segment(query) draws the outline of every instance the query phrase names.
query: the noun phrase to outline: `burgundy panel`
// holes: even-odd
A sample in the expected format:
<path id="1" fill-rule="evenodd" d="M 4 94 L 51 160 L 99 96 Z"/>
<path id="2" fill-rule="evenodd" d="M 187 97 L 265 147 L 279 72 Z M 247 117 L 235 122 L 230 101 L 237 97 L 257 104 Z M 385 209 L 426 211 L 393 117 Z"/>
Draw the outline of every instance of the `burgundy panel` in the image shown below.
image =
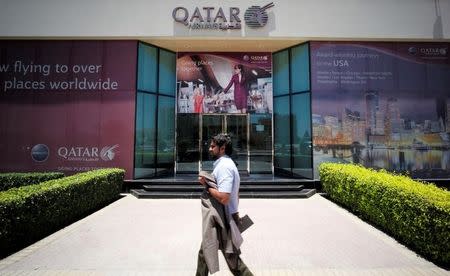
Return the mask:
<path id="1" fill-rule="evenodd" d="M 132 178 L 134 145 L 135 92 L 136 60 L 136 41 L 0 41 L 0 151 L 2 155 L 0 162 L 0 171 L 60 171 L 69 174 L 101 167 L 118 167 L 126 169 L 126 179 Z"/>

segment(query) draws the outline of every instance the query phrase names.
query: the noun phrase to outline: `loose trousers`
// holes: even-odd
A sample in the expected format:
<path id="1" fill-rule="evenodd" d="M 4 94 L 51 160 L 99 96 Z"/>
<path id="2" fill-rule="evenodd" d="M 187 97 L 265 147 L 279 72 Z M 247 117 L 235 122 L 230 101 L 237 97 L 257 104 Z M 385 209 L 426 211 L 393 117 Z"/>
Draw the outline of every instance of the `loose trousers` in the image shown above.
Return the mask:
<path id="1" fill-rule="evenodd" d="M 233 275 L 238 276 L 253 276 L 252 272 L 251 272 L 242 260 L 238 254 L 225 254 L 226 253 L 223 254 L 229 268 Z M 207 276 L 209 271 L 204 256 L 203 250 L 200 248 L 198 255 L 198 262 L 197 267 L 196 276 Z M 237 262 L 237 267 L 236 265 Z"/>

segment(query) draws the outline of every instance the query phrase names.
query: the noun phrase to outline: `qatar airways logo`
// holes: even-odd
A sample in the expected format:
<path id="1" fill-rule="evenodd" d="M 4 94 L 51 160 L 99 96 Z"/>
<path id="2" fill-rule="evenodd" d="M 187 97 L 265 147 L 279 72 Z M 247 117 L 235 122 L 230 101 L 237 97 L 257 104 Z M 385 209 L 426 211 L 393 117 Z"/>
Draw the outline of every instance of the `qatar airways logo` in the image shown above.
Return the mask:
<path id="1" fill-rule="evenodd" d="M 48 146 L 44 144 L 36 144 L 38 145 L 34 145 L 31 150 L 31 155 L 32 159 L 36 162 L 44 162 L 48 159 L 49 155 L 49 151 L 50 153 Z"/>
<path id="2" fill-rule="evenodd" d="M 207 29 L 226 30 L 241 29 L 241 20 L 239 16 L 240 10 L 238 7 L 231 7 L 227 10 L 228 14 L 226 13 L 222 7 L 217 8 L 209 6 L 207 7 L 195 7 L 195 9 L 190 11 L 185 7 L 180 6 L 173 9 L 172 14 L 173 19 L 177 22 L 182 24 L 191 29 Z"/>
<path id="3" fill-rule="evenodd" d="M 425 55 L 441 56 L 445 56 L 447 53 L 447 48 L 421 48 L 419 49 L 420 53 L 421 53 Z"/>
<path id="4" fill-rule="evenodd" d="M 249 62 L 253 64 L 258 63 L 262 64 L 268 62 L 269 58 L 267 55 L 244 55 L 242 58 L 244 61 Z"/>
<path id="5" fill-rule="evenodd" d="M 190 9 L 182 6 L 175 7 L 172 11 L 172 17 L 174 21 L 182 24 L 191 29 L 227 30 L 240 30 L 242 26 L 241 17 L 241 12 L 239 7 L 231 7 L 227 8 L 219 7 L 209 6 L 197 7 Z M 245 12 L 244 19 L 246 24 L 252 28 L 257 28 L 264 27 L 267 23 L 269 18 L 266 10 L 275 6 L 272 2 L 262 7 L 257 5 L 249 7 Z"/>
<path id="6" fill-rule="evenodd" d="M 408 51 L 411 55 L 419 55 L 423 57 L 446 57 L 448 53 L 448 48 L 446 47 L 410 47 L 409 46 Z"/>
<path id="7" fill-rule="evenodd" d="M 268 15 L 266 11 L 268 9 L 274 7 L 274 6 L 273 2 L 272 2 L 262 7 L 260 6 L 252 6 L 250 7 L 245 11 L 244 18 L 245 21 L 248 26 L 253 28 L 264 27 L 267 23 L 268 19 Z"/>
<path id="8" fill-rule="evenodd" d="M 269 59 L 267 55 L 263 55 L 259 56 L 255 55 L 255 56 L 244 55 L 243 58 L 244 61 L 250 61 L 248 60 L 255 61 L 268 61 Z"/>
<path id="9" fill-rule="evenodd" d="M 103 147 L 100 153 L 100 156 L 102 160 L 106 161 L 110 161 L 114 159 L 115 155 L 115 149 L 119 147 L 118 146 L 116 143 L 116 145 Z"/>
<path id="10" fill-rule="evenodd" d="M 116 144 L 111 146 L 105 146 L 100 149 L 97 147 L 73 146 L 69 147 L 65 147 L 65 146 L 58 148 L 57 152 L 58 156 L 66 160 L 71 161 L 78 161 L 93 162 L 102 160 L 105 161 L 112 161 L 116 155 L 116 151 L 119 146 L 120 145 Z"/>
<path id="11" fill-rule="evenodd" d="M 250 56 L 250 59 L 256 61 L 266 61 L 268 60 L 268 56 L 266 55 L 262 56 Z"/>

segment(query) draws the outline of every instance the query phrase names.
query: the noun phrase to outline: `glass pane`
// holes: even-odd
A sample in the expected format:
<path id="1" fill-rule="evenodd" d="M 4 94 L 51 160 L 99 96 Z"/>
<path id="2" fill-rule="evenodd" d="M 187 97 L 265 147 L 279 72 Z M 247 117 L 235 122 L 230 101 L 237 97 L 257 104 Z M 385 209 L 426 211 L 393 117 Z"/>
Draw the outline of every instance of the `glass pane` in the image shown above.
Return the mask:
<path id="1" fill-rule="evenodd" d="M 157 60 L 157 48 L 140 43 L 139 42 L 138 65 L 138 90 L 150 92 L 156 92 Z"/>
<path id="2" fill-rule="evenodd" d="M 291 82 L 291 92 L 297 92 L 308 91 L 310 90 L 309 73 L 309 49 L 308 44 L 299 45 L 299 46 L 291 48 L 291 75 L 292 73 Z"/>
<path id="3" fill-rule="evenodd" d="M 275 96 L 289 93 L 289 59 L 288 50 L 284 50 L 273 55 L 273 95 Z"/>
<path id="4" fill-rule="evenodd" d="M 212 137 L 219 133 L 223 132 L 224 118 L 225 115 L 202 115 L 202 139 L 201 143 L 202 151 L 202 159 L 201 170 L 209 171 L 213 171 L 213 165 L 214 161 L 211 157 L 209 153 L 209 147 Z"/>
<path id="5" fill-rule="evenodd" d="M 156 126 L 155 122 L 156 108 L 156 96 L 154 95 L 142 93 L 138 93 L 137 101 L 136 105 L 137 109 L 136 114 L 137 114 L 136 123 L 136 134 L 135 157 L 135 178 L 149 177 L 155 175 L 155 140 Z"/>
<path id="6" fill-rule="evenodd" d="M 168 170 L 169 174 L 173 172 L 174 162 L 174 146 L 175 132 L 174 134 L 175 127 L 174 125 L 175 121 L 174 117 L 175 107 L 175 99 L 171 97 L 160 96 L 158 100 L 158 130 L 157 139 L 158 143 L 157 148 L 157 158 L 158 170 L 163 169 Z"/>
<path id="7" fill-rule="evenodd" d="M 176 77 L 176 57 L 175 53 L 172 53 L 164 50 L 160 50 L 159 69 L 159 93 L 175 96 L 175 91 L 176 85 L 175 87 Z"/>
<path id="8" fill-rule="evenodd" d="M 259 115 L 251 114 L 250 121 L 250 173 L 272 173 L 272 118 L 271 114 L 267 114 Z"/>
<path id="9" fill-rule="evenodd" d="M 292 143 L 293 159 L 293 173 L 303 177 L 310 178 L 312 179 L 312 143 L 310 109 L 310 93 L 303 93 L 303 94 L 292 95 L 292 125 L 293 139 Z"/>
<path id="10" fill-rule="evenodd" d="M 177 117 L 177 173 L 198 173 L 198 167 L 200 154 L 199 153 L 199 114 L 178 114 Z"/>
<path id="11" fill-rule="evenodd" d="M 291 172 L 291 164 L 290 160 L 291 156 L 290 131 L 289 96 L 280 97 L 274 98 L 274 167 L 276 168 L 285 170 Z"/>
<path id="12" fill-rule="evenodd" d="M 141 93 L 137 93 L 136 104 L 136 113 L 135 146 L 135 167 L 140 169 L 143 165 L 142 154 L 142 149 L 144 141 L 143 130 L 143 125 L 144 115 L 143 117 L 144 109 L 143 107 L 144 103 L 143 99 L 144 95 Z"/>
<path id="13" fill-rule="evenodd" d="M 226 132 L 230 135 L 232 140 L 233 152 L 232 156 L 233 160 L 237 163 L 237 167 L 239 171 L 248 171 L 248 142 L 247 119 L 247 115 L 226 115 Z"/>

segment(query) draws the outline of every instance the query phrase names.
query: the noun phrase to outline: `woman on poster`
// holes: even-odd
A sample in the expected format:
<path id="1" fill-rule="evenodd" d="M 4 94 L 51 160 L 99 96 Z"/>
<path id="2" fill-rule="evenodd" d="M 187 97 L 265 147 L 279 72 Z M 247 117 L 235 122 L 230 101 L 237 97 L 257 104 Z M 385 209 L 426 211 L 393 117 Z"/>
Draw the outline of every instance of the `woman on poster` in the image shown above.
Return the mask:
<path id="1" fill-rule="evenodd" d="M 224 90 L 226 94 L 232 85 L 234 84 L 234 100 L 236 108 L 239 113 L 246 113 L 247 107 L 247 100 L 248 94 L 246 81 L 242 63 L 234 66 L 235 75 L 234 73 L 228 85 Z"/>
<path id="2" fill-rule="evenodd" d="M 198 87 L 194 89 L 194 98 L 193 96 L 194 102 L 194 113 L 203 113 L 203 101 L 204 97 L 202 92 L 200 91 L 200 87 L 199 89 Z"/>

